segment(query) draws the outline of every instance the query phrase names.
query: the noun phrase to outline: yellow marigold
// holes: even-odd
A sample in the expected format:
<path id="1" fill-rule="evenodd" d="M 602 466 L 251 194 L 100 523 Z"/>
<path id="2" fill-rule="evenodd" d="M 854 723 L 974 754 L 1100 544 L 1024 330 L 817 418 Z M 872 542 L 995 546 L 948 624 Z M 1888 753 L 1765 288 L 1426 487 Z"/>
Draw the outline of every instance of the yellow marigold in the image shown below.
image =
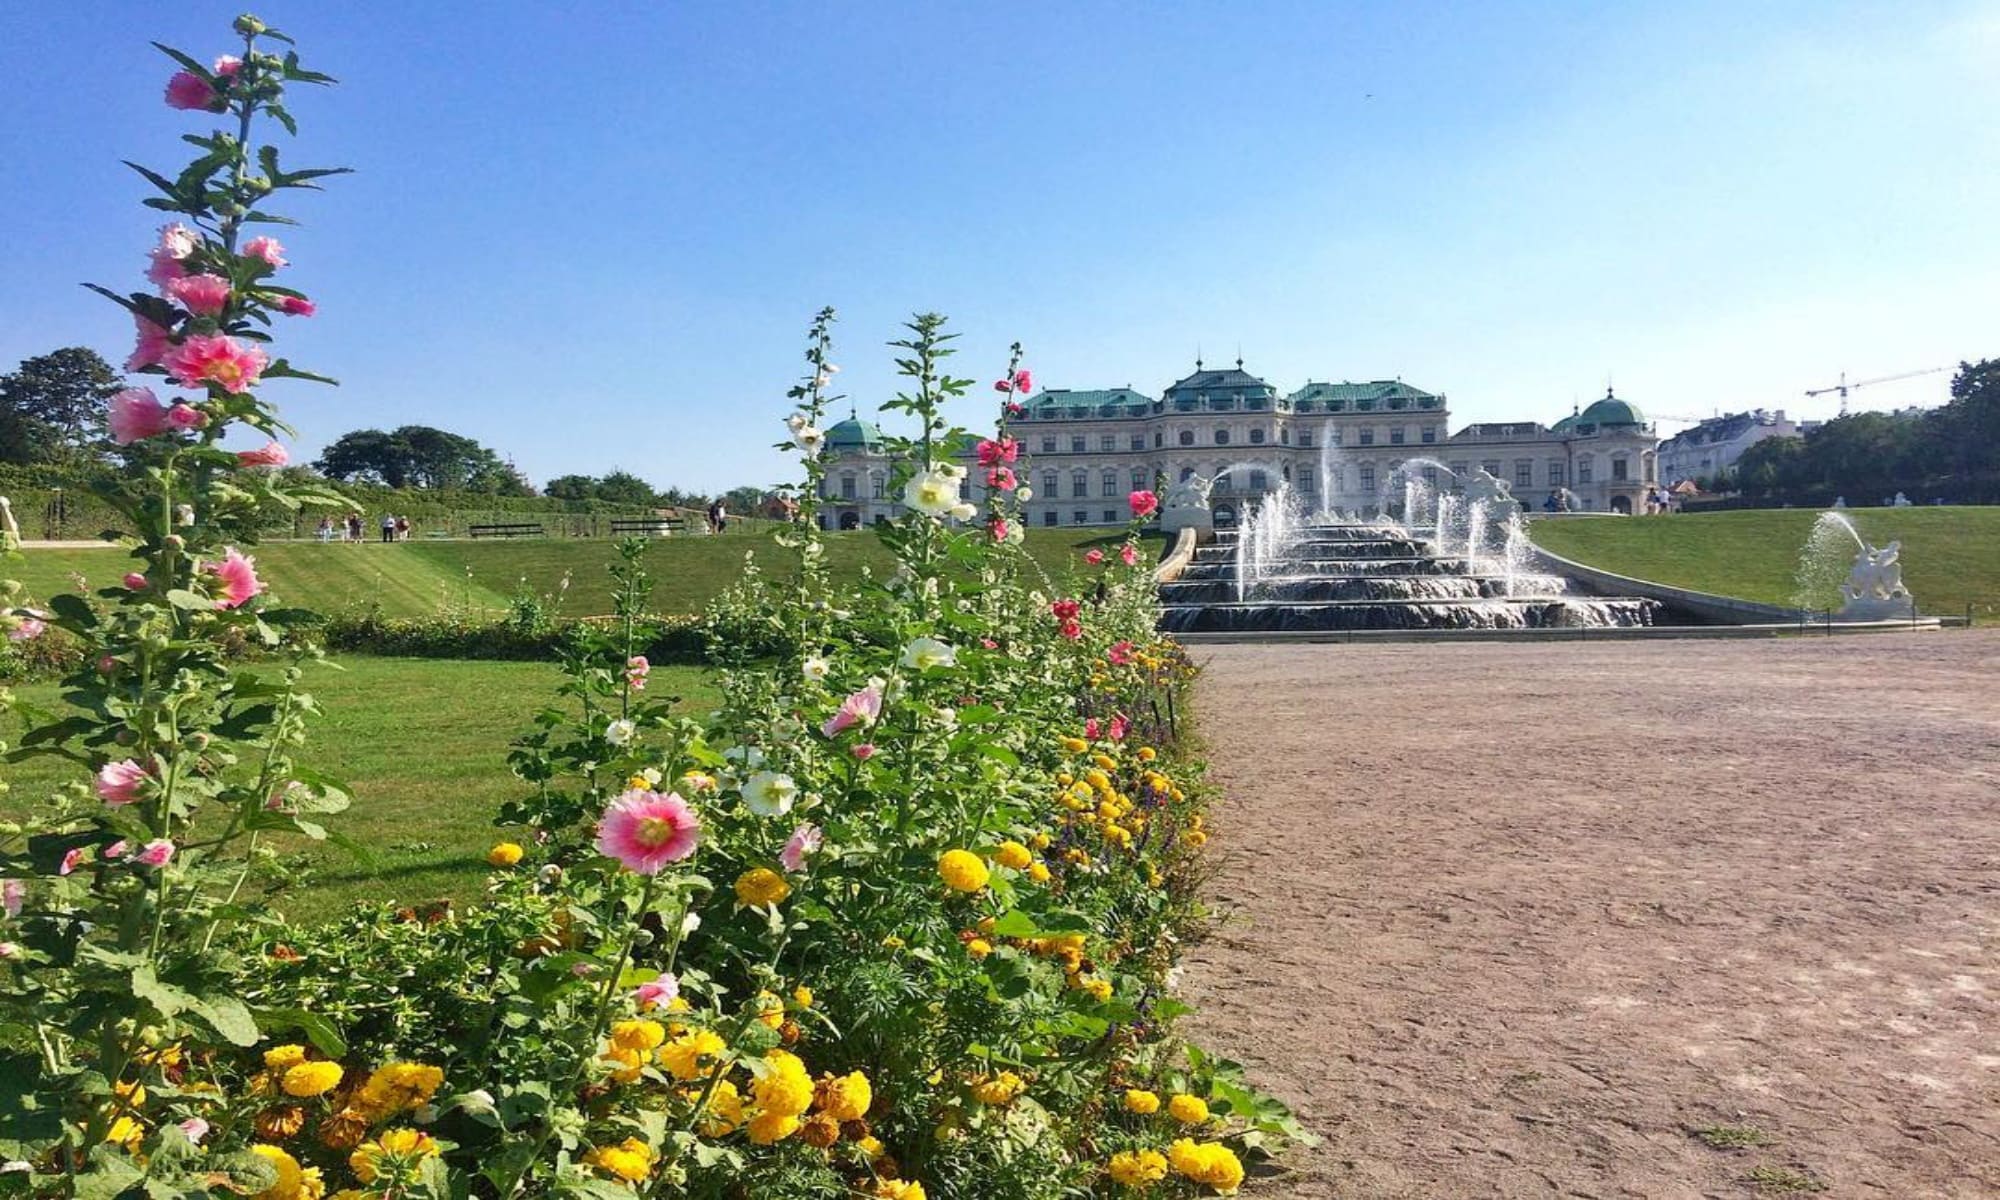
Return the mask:
<path id="1" fill-rule="evenodd" d="M 364 1138 L 370 1123 L 368 1116 L 350 1107 L 341 1109 L 322 1120 L 318 1127 L 318 1140 L 330 1149 L 349 1150 L 358 1145 Z"/>
<path id="2" fill-rule="evenodd" d="M 285 1044 L 265 1050 L 263 1060 L 267 1069 L 276 1072 L 282 1072 L 305 1061 L 307 1052 L 301 1044 Z"/>
<path id="3" fill-rule="evenodd" d="M 785 1010 L 783 1001 L 777 996 L 769 992 L 760 992 L 755 1000 L 758 1014 L 757 1019 L 768 1028 L 778 1029 L 783 1025 Z"/>
<path id="4" fill-rule="evenodd" d="M 794 989 L 793 1000 L 799 1009 L 810 1009 L 814 1001 L 814 994 L 811 988 L 802 985 Z"/>
<path id="5" fill-rule="evenodd" d="M 754 1144 L 767 1145 L 783 1140 L 798 1130 L 801 1124 L 799 1116 L 774 1112 L 761 1112 L 750 1121 L 747 1128 L 748 1137 Z"/>
<path id="6" fill-rule="evenodd" d="M 511 867 L 519 863 L 524 855 L 524 850 L 520 845 L 510 842 L 501 842 L 492 847 L 487 854 L 486 861 L 492 866 L 499 868 Z"/>
<path id="7" fill-rule="evenodd" d="M 1033 860 L 1033 856 L 1028 847 L 1018 842 L 1009 840 L 1001 843 L 995 852 L 994 859 L 1003 866 L 1017 870 L 1025 869 Z"/>
<path id="8" fill-rule="evenodd" d="M 1031 865 L 1028 872 L 1029 878 L 1033 881 L 1039 883 L 1046 883 L 1051 877 L 1051 871 L 1045 864 L 1038 862 Z"/>
<path id="9" fill-rule="evenodd" d="M 120 1145 L 129 1153 L 137 1154 L 141 1148 L 146 1131 L 144 1124 L 130 1116 L 118 1116 L 107 1131 L 104 1141 L 109 1144 Z"/>
<path id="10" fill-rule="evenodd" d="M 843 1076 L 824 1075 L 816 1086 L 814 1100 L 817 1109 L 839 1122 L 862 1120 L 872 1103 L 872 1087 L 867 1077 L 859 1070 Z"/>
<path id="11" fill-rule="evenodd" d="M 1204 846 L 1209 837 L 1203 830 L 1195 829 L 1187 832 L 1183 835 L 1183 840 L 1188 846 L 1198 848 Z"/>
<path id="12" fill-rule="evenodd" d="M 1112 997 L 1114 990 L 1112 983 L 1103 977 L 1093 975 L 1083 980 L 1080 984 L 1080 988 L 1095 1001 L 1101 1003 L 1106 1002 Z"/>
<path id="13" fill-rule="evenodd" d="M 418 1063 L 392 1062 L 376 1069 L 355 1096 L 353 1107 L 372 1121 L 379 1121 L 400 1112 L 429 1102 L 443 1082 L 442 1068 Z"/>
<path id="14" fill-rule="evenodd" d="M 987 885 L 990 875 L 987 865 L 976 855 L 963 849 L 954 849 L 946 852 L 939 858 L 938 873 L 951 889 L 964 893 L 977 892 Z"/>
<path id="15" fill-rule="evenodd" d="M 973 1079 L 971 1090 L 973 1097 L 982 1104 L 998 1106 L 1009 1103 L 1025 1090 L 1025 1081 L 1011 1071 L 1002 1071 L 996 1076 L 978 1076 Z"/>
<path id="16" fill-rule="evenodd" d="M 719 1036 L 708 1029 L 688 1031 L 662 1045 L 656 1054 L 662 1067 L 678 1080 L 691 1080 L 701 1074 L 704 1064 L 702 1060 L 718 1057 L 726 1051 L 728 1044 Z"/>
<path id="17" fill-rule="evenodd" d="M 278 1176 L 272 1186 L 256 1194 L 256 1200 L 307 1200 L 309 1192 L 306 1172 L 292 1155 L 280 1147 L 261 1144 L 249 1146 L 250 1152 L 262 1158 L 272 1166 Z M 317 1170 L 312 1179 L 317 1183 Z"/>
<path id="18" fill-rule="evenodd" d="M 733 887 L 738 901 L 747 906 L 773 905 L 781 902 L 789 896 L 791 887 L 781 874 L 765 867 L 756 867 L 745 872 L 737 878 Z"/>
<path id="19" fill-rule="evenodd" d="M 650 1174 L 657 1155 L 646 1143 L 636 1138 L 628 1138 L 618 1145 L 596 1147 L 585 1154 L 583 1162 L 618 1178 L 635 1183 L 644 1180 Z"/>
<path id="20" fill-rule="evenodd" d="M 874 1195 L 879 1200 L 928 1200 L 925 1190 L 920 1182 L 884 1179 L 876 1182 Z"/>
<path id="21" fill-rule="evenodd" d="M 867 1135 L 855 1140 L 855 1147 L 863 1155 L 868 1158 L 873 1159 L 881 1156 L 884 1151 L 884 1145 L 879 1139 L 871 1135 Z"/>
<path id="22" fill-rule="evenodd" d="M 1124 1106 L 1128 1111 L 1140 1115 L 1150 1115 L 1158 1111 L 1161 1103 L 1157 1094 L 1149 1090 L 1139 1089 L 1128 1089 L 1124 1095 Z"/>
<path id="23" fill-rule="evenodd" d="M 648 1053 L 660 1046 L 666 1039 L 665 1029 L 659 1022 L 645 1019 L 615 1021 L 612 1025 L 610 1039 L 612 1044 L 622 1049 Z"/>
<path id="24" fill-rule="evenodd" d="M 1117 765 L 1115 759 L 1108 755 L 1100 752 L 1092 756 L 1092 761 L 1096 767 L 1104 771 L 1109 771 L 1115 769 Z"/>
<path id="25" fill-rule="evenodd" d="M 811 1107 L 815 1093 L 815 1087 L 802 1061 L 788 1051 L 774 1049 L 765 1054 L 763 1060 L 768 1068 L 753 1083 L 753 1093 L 756 1105 L 762 1114 L 800 1115 Z"/>
<path id="26" fill-rule="evenodd" d="M 1137 752 L 1137 756 L 1141 761 L 1150 763 L 1156 759 L 1157 753 L 1155 749 L 1151 747 L 1140 747 Z"/>
<path id="27" fill-rule="evenodd" d="M 840 1124 L 825 1114 L 817 1114 L 804 1119 L 800 1126 L 800 1138 L 807 1144 L 819 1149 L 828 1149 L 838 1142 L 840 1137 Z"/>
<path id="28" fill-rule="evenodd" d="M 345 1074 L 339 1064 L 325 1061 L 307 1061 L 291 1067 L 285 1071 L 282 1081 L 283 1090 L 289 1095 L 303 1098 L 321 1095 L 337 1086 Z"/>
<path id="29" fill-rule="evenodd" d="M 1168 1166 L 1165 1156 L 1154 1150 L 1120 1151 L 1112 1157 L 1109 1164 L 1109 1174 L 1114 1182 L 1129 1188 L 1144 1188 L 1165 1178 Z"/>
<path id="30" fill-rule="evenodd" d="M 1207 1184 L 1223 1194 L 1234 1194 L 1240 1187 L 1244 1177 L 1243 1167 L 1234 1152 L 1220 1143 L 1197 1144 L 1184 1138 L 1175 1141 L 1168 1149 L 1167 1157 L 1176 1171 L 1195 1182 Z"/>
<path id="31" fill-rule="evenodd" d="M 1052 837 L 1046 832 L 1039 831 L 1030 837 L 1029 842 L 1030 846 L 1037 850 L 1046 850 L 1052 843 Z"/>
<path id="32" fill-rule="evenodd" d="M 616 1068 L 612 1073 L 613 1080 L 620 1083 L 635 1083 L 642 1077 L 646 1056 L 644 1052 L 611 1044 L 606 1046 L 600 1057 L 602 1061 L 611 1064 Z"/>
<path id="33" fill-rule="evenodd" d="M 732 1132 L 744 1122 L 745 1116 L 743 1102 L 739 1091 L 734 1082 L 725 1079 L 717 1083 L 710 1097 L 699 1131 L 704 1137 L 719 1138 Z"/>
<path id="34" fill-rule="evenodd" d="M 1085 739 L 1072 736 L 1066 736 L 1061 739 L 1060 744 L 1065 751 L 1071 754 L 1080 754 L 1088 750 L 1089 744 Z"/>
<path id="35" fill-rule="evenodd" d="M 1177 1094 L 1168 1101 L 1168 1113 L 1176 1120 L 1186 1124 L 1200 1124 L 1209 1120 L 1209 1111 L 1204 1099 L 1188 1094 Z"/>
<path id="36" fill-rule="evenodd" d="M 985 938 L 974 937 L 965 941 L 965 949 L 970 956 L 977 960 L 982 960 L 992 953 L 993 947 Z"/>
<path id="37" fill-rule="evenodd" d="M 408 1127 L 385 1130 L 374 1139 L 364 1143 L 351 1153 L 348 1160 L 349 1167 L 361 1182 L 373 1184 L 385 1172 L 400 1176 L 423 1158 L 438 1154 L 438 1145 L 426 1134 Z"/>
<path id="38" fill-rule="evenodd" d="M 303 1107 L 296 1105 L 280 1105 L 264 1109 L 257 1114 L 253 1123 L 258 1136 L 273 1141 L 283 1140 L 297 1134 L 303 1126 L 305 1117 Z"/>

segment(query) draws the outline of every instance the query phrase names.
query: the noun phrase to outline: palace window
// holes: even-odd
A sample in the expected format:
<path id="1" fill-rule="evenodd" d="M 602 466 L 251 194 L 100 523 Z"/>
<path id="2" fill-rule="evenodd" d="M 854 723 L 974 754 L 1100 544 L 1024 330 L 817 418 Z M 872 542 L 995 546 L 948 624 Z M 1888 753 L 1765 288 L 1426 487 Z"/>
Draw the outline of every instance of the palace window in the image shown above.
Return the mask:
<path id="1" fill-rule="evenodd" d="M 1376 486 L 1374 465 L 1361 465 L 1359 469 L 1359 490 L 1365 493 L 1372 493 Z"/>
<path id="2" fill-rule="evenodd" d="M 1117 474 L 1115 470 L 1107 468 L 1101 472 L 1101 496 L 1112 497 L 1118 494 Z"/>
<path id="3" fill-rule="evenodd" d="M 1309 430 L 1300 430 L 1298 438 L 1298 444 L 1302 447 L 1309 447 L 1313 446 L 1313 433 Z"/>
<path id="4" fill-rule="evenodd" d="M 1469 474 L 1470 468 L 1469 462 L 1462 460 L 1450 462 L 1449 468 L 1453 474 L 1462 481 Z"/>
<path id="5" fill-rule="evenodd" d="M 1041 440 L 1041 452 L 1047 454 L 1052 454 L 1056 452 L 1057 446 L 1057 439 L 1052 435 L 1048 436 L 1044 436 Z"/>
<path id="6" fill-rule="evenodd" d="M 1060 515 L 1053 509 L 1043 511 L 1043 524 L 1046 526 L 1057 526 Z"/>
<path id="7" fill-rule="evenodd" d="M 1390 428 L 1390 444 L 1395 445 L 1401 445 L 1405 443 L 1406 437 L 1406 429 L 1402 426 L 1394 426 Z"/>
<path id="8" fill-rule="evenodd" d="M 1191 430 L 1182 430 L 1179 434 L 1179 444 L 1183 446 L 1191 446 L 1195 444 L 1196 434 Z"/>
<path id="9" fill-rule="evenodd" d="M 1086 438 L 1081 435 L 1075 435 L 1071 437 L 1070 446 L 1070 452 L 1080 454 L 1086 452 Z"/>
<path id="10" fill-rule="evenodd" d="M 1375 429 L 1371 426 L 1362 428 L 1359 432 L 1359 444 L 1362 446 L 1373 446 Z"/>
<path id="11" fill-rule="evenodd" d="M 1421 440 L 1423 444 L 1434 444 L 1437 440 L 1437 427 L 1432 425 L 1424 425 L 1421 430 Z"/>
<path id="12" fill-rule="evenodd" d="M 1422 469 L 1422 478 L 1427 485 L 1435 489 L 1438 483 L 1438 472 L 1436 467 L 1427 466 Z"/>
<path id="13" fill-rule="evenodd" d="M 842 499 L 852 500 L 858 498 L 857 487 L 857 477 L 851 473 L 843 473 L 840 482 Z"/>
<path id="14" fill-rule="evenodd" d="M 1295 471 L 1295 481 L 1299 491 L 1308 494 L 1316 493 L 1316 485 L 1315 468 L 1308 466 L 1300 466 Z"/>
<path id="15" fill-rule="evenodd" d="M 1592 459 L 1588 457 L 1583 457 L 1576 462 L 1576 479 L 1579 484 L 1589 484 L 1593 482 L 1594 467 Z"/>
<path id="16" fill-rule="evenodd" d="M 1100 452 L 1115 452 L 1116 446 L 1116 434 L 1106 433 L 1100 436 Z"/>
<path id="17" fill-rule="evenodd" d="M 1219 445 L 1225 445 L 1229 443 L 1230 439 L 1229 431 L 1225 428 L 1217 428 L 1214 432 L 1214 444 Z"/>
<path id="18" fill-rule="evenodd" d="M 1481 466 L 1488 474 L 1499 477 L 1503 469 L 1501 460 L 1495 459 L 1490 460 L 1483 460 Z"/>
<path id="19" fill-rule="evenodd" d="M 1337 448 L 1343 446 L 1343 432 L 1342 428 L 1338 426 L 1334 426 L 1330 432 L 1330 444 Z"/>
<path id="20" fill-rule="evenodd" d="M 1225 471 L 1217 475 L 1211 484 L 1212 490 L 1225 493 L 1231 491 L 1233 487 L 1229 472 Z"/>
<path id="21" fill-rule="evenodd" d="M 1179 476 L 1180 481 L 1184 482 L 1192 478 L 1195 474 L 1195 469 L 1192 467 L 1185 466 L 1181 468 Z"/>
<path id="22" fill-rule="evenodd" d="M 1142 451 L 1146 448 L 1144 435 L 1135 433 L 1129 438 L 1129 447 L 1133 452 Z"/>
<path id="23" fill-rule="evenodd" d="M 1042 493 L 1046 499 L 1053 500 L 1059 496 L 1059 477 L 1056 471 L 1044 471 L 1042 478 Z"/>
<path id="24" fill-rule="evenodd" d="M 1291 436 L 1289 428 L 1280 428 L 1280 443 L 1284 445 L 1291 445 Z"/>
<path id="25" fill-rule="evenodd" d="M 1163 447 L 1163 432 L 1155 431 L 1153 438 L 1153 447 L 1158 448 Z M 1140 439 L 1135 438 L 1135 442 Z"/>
<path id="26" fill-rule="evenodd" d="M 1103 522 L 1107 524 L 1114 524 L 1118 522 L 1118 515 L 1115 510 L 1107 509 L 1103 511 Z"/>
<path id="27" fill-rule="evenodd" d="M 1086 510 L 1074 510 L 1072 516 L 1074 525 L 1083 525 L 1088 524 L 1088 515 Z"/>
<path id="28" fill-rule="evenodd" d="M 1612 472 L 1612 480 L 1617 481 L 1624 481 L 1628 479 L 1628 460 L 1622 456 L 1613 458 L 1611 462 Z"/>
<path id="29" fill-rule="evenodd" d="M 1133 468 L 1130 473 L 1131 490 L 1145 490 L 1148 486 L 1147 472 L 1142 468 Z"/>
<path id="30" fill-rule="evenodd" d="M 1267 473 L 1260 469 L 1253 469 L 1250 473 L 1250 490 L 1262 492 L 1268 488 Z"/>
<path id="31" fill-rule="evenodd" d="M 1557 459 L 1551 459 L 1546 463 L 1548 484 L 1552 488 L 1563 486 L 1564 472 L 1564 463 Z"/>
<path id="32" fill-rule="evenodd" d="M 870 474 L 871 498 L 877 500 L 886 499 L 886 477 L 879 472 Z"/>
<path id="33" fill-rule="evenodd" d="M 1249 432 L 1249 440 L 1251 444 L 1263 444 L 1266 439 L 1266 432 L 1262 427 L 1252 428 Z"/>
<path id="34" fill-rule="evenodd" d="M 1072 474 L 1072 485 L 1071 494 L 1073 498 L 1082 498 L 1088 496 L 1088 472 L 1082 469 L 1077 469 Z"/>
<path id="35" fill-rule="evenodd" d="M 1520 459 L 1515 461 L 1515 470 L 1514 487 L 1525 488 L 1532 486 L 1533 464 L 1531 459 Z"/>

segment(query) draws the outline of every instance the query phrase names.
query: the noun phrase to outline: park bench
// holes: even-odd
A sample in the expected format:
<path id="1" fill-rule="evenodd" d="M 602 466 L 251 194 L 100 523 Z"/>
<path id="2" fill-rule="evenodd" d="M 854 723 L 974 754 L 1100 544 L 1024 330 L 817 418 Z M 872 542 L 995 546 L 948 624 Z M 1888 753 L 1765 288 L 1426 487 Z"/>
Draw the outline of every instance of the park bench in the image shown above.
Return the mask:
<path id="1" fill-rule="evenodd" d="M 663 518 L 612 520 L 609 526 L 613 535 L 630 534 L 643 534 L 647 536 L 668 536 L 675 532 L 684 532 L 688 527 L 685 519 L 674 517 Z"/>
<path id="2" fill-rule="evenodd" d="M 541 523 L 498 523 L 496 524 L 475 524 L 468 527 L 469 534 L 472 538 L 497 537 L 542 536 L 545 531 Z"/>

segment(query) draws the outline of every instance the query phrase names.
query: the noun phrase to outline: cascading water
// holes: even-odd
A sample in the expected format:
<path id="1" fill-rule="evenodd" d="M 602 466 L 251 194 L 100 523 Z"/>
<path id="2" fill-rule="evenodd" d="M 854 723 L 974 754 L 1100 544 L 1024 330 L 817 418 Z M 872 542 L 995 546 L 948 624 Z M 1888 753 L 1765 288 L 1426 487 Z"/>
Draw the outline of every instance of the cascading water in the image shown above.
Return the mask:
<path id="1" fill-rule="evenodd" d="M 1432 540 L 1434 553 L 1441 556 L 1449 553 L 1447 541 L 1448 534 L 1453 528 L 1453 521 L 1459 514 L 1459 498 L 1448 492 L 1441 492 L 1437 498 L 1436 515 Z"/>
<path id="2" fill-rule="evenodd" d="M 1846 515 L 1836 511 L 1827 511 L 1820 514 L 1802 550 L 1795 578 L 1794 606 L 1809 611 L 1836 609 L 1842 605 L 1840 586 L 1846 580 L 1858 553 L 1867 545 Z"/>

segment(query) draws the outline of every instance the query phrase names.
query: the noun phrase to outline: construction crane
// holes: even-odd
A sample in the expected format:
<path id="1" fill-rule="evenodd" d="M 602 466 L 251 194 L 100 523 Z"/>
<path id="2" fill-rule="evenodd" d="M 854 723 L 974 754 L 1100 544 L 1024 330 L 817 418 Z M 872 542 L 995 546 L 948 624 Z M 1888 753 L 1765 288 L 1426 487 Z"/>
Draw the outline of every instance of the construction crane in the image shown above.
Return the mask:
<path id="1" fill-rule="evenodd" d="M 1849 383 L 1843 371 L 1837 384 L 1829 387 L 1808 390 L 1804 393 L 1809 399 L 1827 394 L 1836 393 L 1841 397 L 1840 415 L 1847 416 L 1847 400 L 1851 390 L 1876 384 L 1914 378 L 1944 371 L 1950 369 L 1942 366 L 1905 372 Z"/>

